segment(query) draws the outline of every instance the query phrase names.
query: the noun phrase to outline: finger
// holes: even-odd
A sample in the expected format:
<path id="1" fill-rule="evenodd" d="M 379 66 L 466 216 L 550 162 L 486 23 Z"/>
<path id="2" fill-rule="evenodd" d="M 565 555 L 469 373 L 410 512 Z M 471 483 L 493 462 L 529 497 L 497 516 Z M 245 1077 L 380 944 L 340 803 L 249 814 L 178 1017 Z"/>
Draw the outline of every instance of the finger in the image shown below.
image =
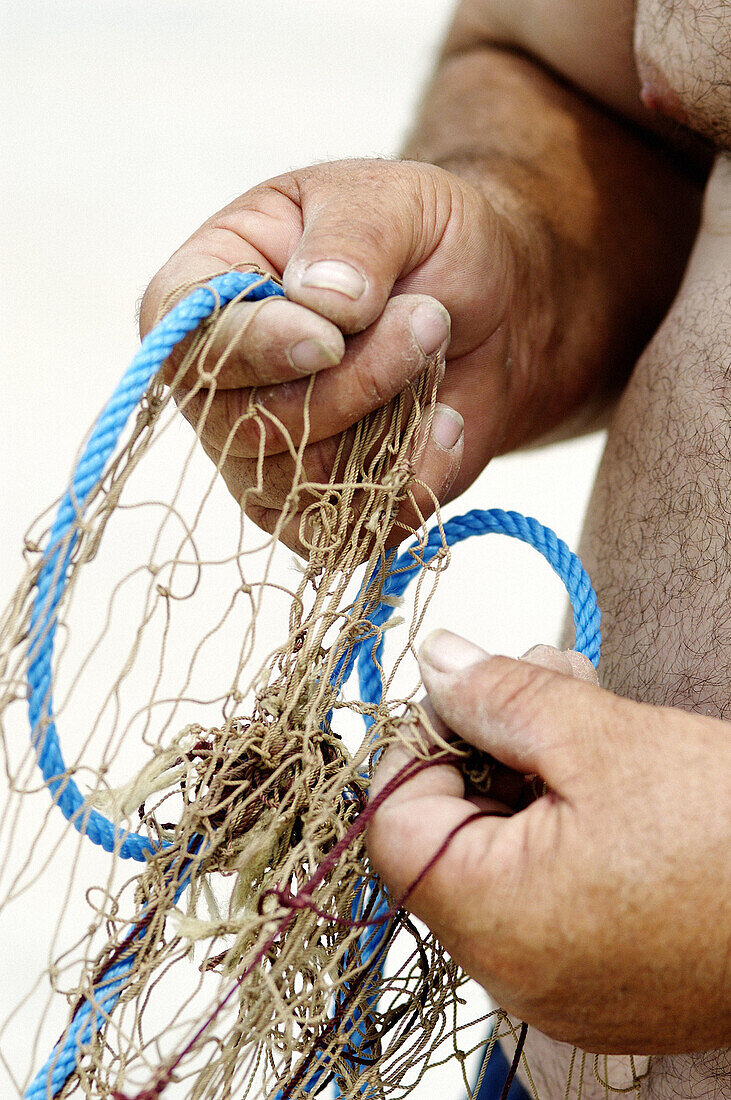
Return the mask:
<path id="1" fill-rule="evenodd" d="M 197 371 L 207 372 L 218 389 L 245 388 L 278 384 L 303 377 L 335 365 L 341 361 L 345 351 L 345 343 L 342 334 L 331 322 L 307 309 L 281 298 L 271 298 L 258 302 L 234 302 L 224 310 L 214 327 L 198 364 L 177 384 L 189 387 L 195 383 Z M 183 350 L 171 358 L 171 365 L 167 368 L 168 380 L 182 356 Z"/>
<path id="2" fill-rule="evenodd" d="M 402 899 L 408 894 L 407 908 L 432 923 L 439 917 L 445 898 L 454 897 L 461 890 L 455 870 L 456 864 L 464 874 L 465 865 L 477 866 L 476 853 L 494 831 L 495 823 L 486 818 L 468 823 L 478 812 L 472 802 L 433 791 L 427 794 L 415 793 L 407 800 L 392 803 L 390 796 L 379 806 L 368 825 L 367 844 L 370 861 L 395 898 Z M 449 859 L 436 858 L 453 832 L 455 837 L 449 842 Z M 463 897 L 471 884 L 465 878 Z M 470 837 L 465 831 L 457 832 L 461 827 L 473 832 Z M 495 822 L 506 823 L 496 816 Z"/>
<path id="3" fill-rule="evenodd" d="M 540 643 L 528 650 L 521 659 L 530 663 L 598 686 L 599 681 L 596 670 L 590 660 L 584 655 L 574 650 L 561 651 L 554 647 Z"/>
<path id="4" fill-rule="evenodd" d="M 298 511 L 304 510 L 314 498 L 307 486 L 326 486 L 341 445 L 342 436 L 334 436 L 309 445 L 302 450 L 300 463 L 289 452 L 273 455 L 260 462 L 258 458 L 223 457 L 223 453 L 214 447 L 204 433 L 202 440 L 204 450 L 219 468 L 229 490 L 242 508 L 250 504 L 269 509 L 280 509 L 289 503 Z M 345 449 L 351 436 L 348 431 L 345 441 Z"/>
<path id="5" fill-rule="evenodd" d="M 495 764 L 495 773 L 491 779 L 489 796 L 470 792 L 461 763 L 452 761 L 448 763 L 436 763 L 398 786 L 389 797 L 389 804 L 392 808 L 402 802 L 434 795 L 445 795 L 456 798 L 463 798 L 482 811 L 498 812 L 507 815 L 515 810 L 512 803 L 524 793 L 526 782 L 523 776 Z M 416 759 L 415 751 L 411 746 L 397 742 L 387 748 L 381 757 L 375 770 L 369 790 L 369 799 L 373 799 L 409 763 Z M 453 735 L 436 713 L 426 697 L 418 703 L 430 723 L 431 729 L 421 725 L 420 736 L 423 751 L 432 743 L 436 748 L 437 739 L 431 735 L 433 730 L 443 742 L 453 741 Z"/>
<path id="6" fill-rule="evenodd" d="M 527 776 L 502 764 L 493 758 L 490 769 L 489 798 L 473 794 L 470 785 L 466 784 L 463 769 L 454 764 L 441 766 L 418 780 L 422 793 L 428 793 L 431 785 L 435 785 L 435 793 L 448 793 L 458 797 L 468 797 L 472 804 L 483 810 L 515 812 L 525 807 L 541 794 L 542 785 L 535 775 Z M 537 645 L 527 652 L 522 659 L 567 675 L 573 675 L 572 654 L 582 659 L 578 669 L 592 682 L 596 682 L 596 672 L 590 662 L 580 654 L 566 653 L 547 645 Z M 375 774 L 371 790 L 371 796 L 406 763 L 410 755 L 404 747 L 398 745 L 389 749 Z M 450 740 L 454 736 L 436 712 L 427 697 L 420 705 L 429 716 L 433 726 L 443 739 Z M 406 785 L 393 795 L 392 805 L 405 796 L 410 797 L 414 784 Z"/>
<path id="7" fill-rule="evenodd" d="M 332 468 L 341 446 L 341 436 L 335 436 L 306 447 L 302 453 L 300 471 L 296 478 L 297 463 L 289 453 L 275 455 L 260 462 L 256 459 L 224 458 L 220 452 L 211 447 L 204 437 L 201 441 L 203 448 L 216 466 L 231 494 L 248 517 L 265 532 L 276 537 L 292 550 L 306 557 L 308 553 L 301 537 L 306 535 L 309 525 L 303 531 L 302 523 L 306 509 L 320 497 L 309 485 L 327 485 Z M 349 449 L 349 437 L 352 433 L 346 433 L 345 448 Z M 299 488 L 293 492 L 296 479 Z"/>
<path id="8" fill-rule="evenodd" d="M 334 463 L 341 450 L 341 436 L 335 436 L 308 446 L 302 451 L 300 472 L 297 477 L 298 489 L 293 493 L 297 465 L 294 458 L 288 453 L 274 455 L 262 460 L 224 457 L 222 453 L 211 446 L 203 435 L 201 444 L 223 478 L 231 494 L 250 519 L 264 531 L 278 539 L 295 552 L 308 557 L 307 540 L 312 531 L 310 522 L 303 524 L 306 512 L 310 505 L 323 496 L 315 487 L 327 486 Z M 363 493 L 356 493 L 352 503 L 352 522 L 342 534 L 343 538 L 350 537 L 362 509 Z M 371 532 L 361 530 L 358 537 L 362 557 L 368 557 Z M 349 431 L 344 434 L 343 454 L 349 454 L 355 433 Z"/>
<path id="9" fill-rule="evenodd" d="M 202 435 L 199 419 L 206 414 L 205 434 L 210 445 L 219 451 L 225 450 L 233 458 L 258 456 L 262 443 L 262 423 L 264 432 L 264 454 L 276 454 L 300 444 L 306 428 L 308 441 L 315 442 L 340 433 L 376 409 L 386 405 L 424 371 L 431 356 L 447 342 L 450 319 L 443 307 L 433 299 L 422 296 L 402 295 L 388 302 L 382 315 L 369 331 L 349 340 L 345 357 L 341 363 L 319 373 L 306 403 L 310 378 L 301 378 L 282 385 L 259 388 L 255 394 L 246 389 L 226 389 L 216 393 L 212 403 L 205 392 L 193 393 L 185 403 L 185 415 Z M 417 335 L 420 320 L 425 314 L 434 322 L 430 335 L 436 343 L 420 344 Z M 252 399 L 260 411 L 260 416 L 247 415 Z"/>
<path id="10" fill-rule="evenodd" d="M 539 774 L 559 794 L 591 763 L 596 764 L 604 740 L 612 726 L 613 713 L 622 702 L 592 685 L 538 665 L 489 655 L 471 643 L 447 631 L 436 631 L 425 640 L 419 654 L 420 670 L 433 707 L 445 723 L 460 736 L 516 771 Z"/>
<path id="11" fill-rule="evenodd" d="M 428 795 L 445 795 L 458 798 L 464 797 L 465 785 L 463 776 L 454 763 L 434 764 L 413 778 L 399 785 L 389 797 L 389 802 L 392 806 L 404 801 Z M 405 740 L 390 745 L 378 760 L 369 789 L 369 799 L 374 799 L 386 785 L 392 781 L 407 763 L 416 759 L 416 745 Z M 443 743 L 451 738 L 450 731 L 434 710 L 428 699 L 424 697 L 418 705 L 426 721 L 419 722 L 419 746 L 423 757 L 431 749 L 437 749 L 440 738 Z M 402 727 L 406 737 L 407 726 Z"/>
<path id="12" fill-rule="evenodd" d="M 401 897 L 440 847 L 449 831 L 474 813 L 474 806 L 465 799 L 465 784 L 463 775 L 455 763 L 433 763 L 394 788 L 380 805 L 368 827 L 368 848 L 372 862 L 396 897 Z M 426 699 L 420 704 L 432 729 L 422 724 L 419 732 L 422 755 L 417 757 L 415 747 L 405 743 L 395 743 L 386 750 L 377 764 L 369 789 L 369 801 L 378 798 L 387 786 L 395 780 L 407 765 L 423 758 L 430 745 L 437 746 L 437 735 L 444 741 L 450 737 L 450 732 Z M 419 814 L 422 828 L 412 831 L 411 827 L 415 813 Z"/>
<path id="13" fill-rule="evenodd" d="M 477 931 L 479 944 L 490 933 L 491 916 L 501 911 L 500 895 L 506 881 L 511 884 L 511 906 L 515 905 L 516 870 L 524 858 L 525 816 L 537 812 L 537 805 L 515 817 L 506 816 L 506 807 L 491 798 L 468 799 L 464 797 L 464 780 L 455 766 L 438 764 L 424 769 L 389 793 L 379 805 L 369 823 L 366 838 L 370 861 L 395 898 L 400 899 L 410 911 L 426 921 L 456 958 L 466 964 L 472 963 L 471 933 Z M 409 751 L 401 747 L 390 749 L 375 772 L 370 798 L 375 798 L 409 760 Z M 471 914 L 479 919 L 480 930 L 472 928 Z M 546 829 L 543 835 L 550 844 L 550 830 Z M 485 906 L 486 897 L 490 898 L 490 908 Z"/>
<path id="14" fill-rule="evenodd" d="M 435 184 L 435 173 L 408 165 L 380 160 L 347 162 L 298 172 L 303 221 L 303 233 L 284 271 L 283 282 L 288 297 L 328 317 L 347 333 L 361 332 L 380 315 L 397 279 L 427 259 L 441 239 L 451 216 L 452 196 L 445 179 Z"/>
<path id="15" fill-rule="evenodd" d="M 258 458 L 222 457 L 222 452 L 213 446 L 203 432 L 203 448 L 219 469 L 231 494 L 256 524 L 271 534 L 276 528 L 286 545 L 301 553 L 300 524 L 302 514 L 315 498 L 306 485 L 326 485 L 341 447 L 341 436 L 333 436 L 307 446 L 302 453 L 299 480 L 303 487 L 294 499 L 292 492 L 296 469 L 295 459 L 288 452 L 271 456 L 260 466 Z M 437 402 L 428 440 L 419 458 L 410 490 L 395 520 L 392 535 L 387 541 L 386 550 L 399 545 L 405 537 L 410 537 L 434 510 L 436 502 L 443 503 L 460 469 L 464 445 L 463 418 L 454 410 Z M 357 494 L 353 502 L 354 513 L 351 528 L 356 522 L 364 496 Z M 283 523 L 280 511 L 286 507 L 289 512 Z M 345 453 L 349 451 L 351 443 L 346 432 Z"/>
<path id="16" fill-rule="evenodd" d="M 140 334 L 144 336 L 191 284 L 201 283 L 232 268 L 261 270 L 280 276 L 301 235 L 301 212 L 296 199 L 296 187 L 290 177 L 279 177 L 260 185 L 238 198 L 207 221 L 170 258 L 155 275 L 146 290 L 140 306 Z"/>
<path id="17" fill-rule="evenodd" d="M 455 960 L 509 1010 L 519 1011 L 521 1005 L 515 1001 L 515 970 L 529 978 L 532 951 L 548 942 L 552 914 L 544 872 L 556 859 L 562 829 L 560 807 L 542 798 L 517 815 L 506 817 L 491 808 L 485 817 L 468 801 L 437 792 L 420 797 L 416 792 L 410 800 L 395 804 L 387 797 L 367 825 L 366 841 L 370 862 L 395 898 L 427 924 Z"/>
<path id="18" fill-rule="evenodd" d="M 432 165 L 376 160 L 322 164 L 276 177 L 248 191 L 209 219 L 170 259 L 153 278 L 140 305 L 140 331 L 145 335 L 181 288 L 232 268 L 254 267 L 283 277 L 287 297 L 327 318 L 346 334 L 362 331 L 377 318 L 391 293 L 433 293 L 435 287 L 456 322 L 455 355 L 473 351 L 498 328 L 507 308 L 509 288 L 513 285 L 513 254 L 502 222 L 482 193 Z M 465 272 L 488 272 L 488 277 L 465 281 Z M 338 282 L 339 263 L 345 263 L 345 282 Z"/>
<path id="19" fill-rule="evenodd" d="M 386 546 L 389 550 L 419 529 L 434 511 L 437 505 L 448 501 L 450 491 L 460 472 L 464 451 L 464 421 L 460 413 L 447 404 L 437 403 L 426 443 L 415 464 L 413 477 L 407 496 L 398 513 L 392 538 Z"/>

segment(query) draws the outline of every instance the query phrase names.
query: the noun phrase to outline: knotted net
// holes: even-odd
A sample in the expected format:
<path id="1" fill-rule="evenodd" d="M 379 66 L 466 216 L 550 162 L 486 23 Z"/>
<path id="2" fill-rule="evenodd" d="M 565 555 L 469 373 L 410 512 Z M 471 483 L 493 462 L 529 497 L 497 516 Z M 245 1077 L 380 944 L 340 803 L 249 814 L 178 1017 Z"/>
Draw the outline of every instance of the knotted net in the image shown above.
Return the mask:
<path id="1" fill-rule="evenodd" d="M 368 782 L 378 753 L 397 741 L 411 745 L 415 760 L 380 796 L 436 760 L 458 760 L 472 783 L 486 790 L 491 770 L 465 746 L 441 740 L 418 702 L 418 680 L 407 697 L 390 697 L 394 675 L 409 655 L 452 542 L 479 531 L 500 530 L 539 545 L 576 597 L 577 645 L 598 657 L 598 616 L 590 587 L 575 557 L 548 531 L 511 513 L 487 513 L 426 531 L 412 474 L 429 436 L 439 378 L 436 361 L 393 404 L 366 417 L 342 442 L 328 482 L 309 481 L 303 457 L 308 438 L 307 391 L 302 438 L 295 443 L 278 421 L 292 460 L 292 483 L 270 536 L 245 518 L 261 487 L 266 432 L 275 419 L 254 392 L 210 465 L 199 448 L 221 373 L 239 335 L 226 329 L 230 348 L 212 362 L 208 350 L 219 337 L 227 303 L 282 293 L 261 274 L 232 272 L 191 293 L 154 331 L 92 431 L 51 524 L 42 517 L 26 539 L 27 571 L 2 622 L 2 742 L 10 795 L 1 826 L 0 914 L 14 909 L 20 922 L 28 897 L 43 897 L 44 875 L 63 866 L 66 886 L 46 898 L 59 915 L 45 970 L 23 1003 L 9 1007 L 0 1042 L 19 1095 L 136 1098 L 299 1097 L 334 1085 L 344 1097 L 401 1097 L 413 1090 L 428 1067 L 453 1058 L 469 1091 L 465 1060 L 487 1031 L 459 1012 L 465 976 L 437 943 L 372 876 L 365 845 Z M 226 499 L 219 474 L 242 429 L 260 440 L 256 482 L 235 501 Z M 287 574 L 277 567 L 278 536 L 298 513 L 306 560 Z M 415 583 L 412 612 L 385 664 L 382 646 L 392 611 L 411 578 Z M 158 367 L 188 333 L 171 385 L 163 385 Z M 281 622 L 281 644 L 261 649 L 263 619 Z M 29 707 L 31 747 L 18 742 L 16 713 Z M 195 402 L 194 437 L 185 436 L 172 394 L 183 412 Z M 141 469 L 153 469 L 159 499 L 141 496 Z M 110 592 L 96 585 L 107 556 L 118 579 Z M 83 919 L 64 919 L 73 897 L 84 897 Z M 496 1012 L 492 1042 L 515 1026 Z M 409 535 L 414 541 L 397 559 L 391 547 Z M 357 660 L 361 689 L 348 683 Z M 404 501 L 416 522 L 403 523 Z"/>

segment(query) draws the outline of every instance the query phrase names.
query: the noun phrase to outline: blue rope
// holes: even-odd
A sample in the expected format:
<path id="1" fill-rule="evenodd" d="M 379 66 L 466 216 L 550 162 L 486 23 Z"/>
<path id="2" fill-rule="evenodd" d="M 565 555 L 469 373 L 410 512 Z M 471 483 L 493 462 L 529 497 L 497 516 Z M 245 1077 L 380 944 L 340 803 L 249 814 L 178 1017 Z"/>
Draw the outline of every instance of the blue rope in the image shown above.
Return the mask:
<path id="1" fill-rule="evenodd" d="M 32 741 L 46 786 L 68 821 L 106 851 L 142 862 L 156 849 L 147 837 L 121 829 L 87 804 L 74 780 L 68 775 L 54 722 L 52 695 L 52 666 L 57 619 L 56 610 L 64 593 L 84 511 L 103 474 L 106 465 L 131 414 L 174 347 L 218 307 L 247 292 L 252 301 L 284 293 L 279 285 L 254 273 L 231 272 L 215 278 L 183 299 L 147 334 L 131 364 L 98 419 L 74 471 L 69 489 L 63 496 L 45 548 L 30 618 L 28 653 L 28 706 Z"/>
<path id="2" fill-rule="evenodd" d="M 133 971 L 136 957 L 134 943 L 143 935 L 144 927 L 142 920 L 145 914 L 144 909 L 136 932 L 132 934 L 127 952 L 112 966 L 94 987 L 93 995 L 82 1000 L 62 1038 L 57 1042 L 42 1068 L 38 1072 L 25 1093 L 25 1100 L 47 1100 L 61 1092 L 68 1080 L 76 1070 L 78 1060 L 88 1046 L 94 1033 L 99 1032 L 108 1020 Z M 190 869 L 181 878 L 174 896 L 175 905 L 190 883 Z"/>
<path id="3" fill-rule="evenodd" d="M 43 777 L 55 802 L 76 829 L 109 852 L 143 862 L 157 849 L 147 837 L 121 829 L 87 804 L 73 779 L 68 776 L 54 722 L 51 685 L 57 608 L 64 592 L 83 514 L 134 408 L 175 346 L 218 307 L 240 296 L 255 300 L 284 294 L 280 286 L 253 273 L 232 272 L 215 278 L 177 304 L 148 335 L 95 425 L 60 504 L 44 554 L 31 613 L 28 649 L 29 715 L 32 741 Z M 425 543 L 414 542 L 395 562 L 389 561 L 383 597 L 370 618 L 372 630 L 356 641 L 337 665 L 331 681 L 340 686 L 348 679 L 357 661 L 361 698 L 378 706 L 382 698 L 383 628 L 394 608 L 390 598 L 402 595 L 409 583 L 443 548 L 478 534 L 503 533 L 522 540 L 542 552 L 566 586 L 573 610 L 577 648 L 598 665 L 600 641 L 599 617 L 595 594 L 579 560 L 554 533 L 537 522 L 513 512 L 475 510 L 432 529 Z M 124 989 L 134 966 L 133 934 L 129 952 L 116 962 L 95 987 L 93 998 L 82 1001 L 67 1030 L 25 1093 L 26 1100 L 47 1100 L 61 1092 L 94 1032 L 101 1029 Z M 373 1005 L 377 999 L 376 984 L 384 966 L 386 926 L 363 931 L 358 944 L 359 957 L 373 965 Z M 374 879 L 364 882 L 353 901 L 353 912 L 359 912 L 379 883 Z M 366 1031 L 355 1018 L 350 1025 L 350 1048 L 363 1049 Z M 327 1059 L 306 1087 L 307 1092 L 316 1087 L 327 1067 Z M 189 872 L 180 879 L 175 896 L 176 903 L 189 884 Z M 371 908 L 380 914 L 388 903 L 382 893 Z M 375 583 L 375 573 L 363 582 L 366 590 Z"/>
<path id="4" fill-rule="evenodd" d="M 389 599 L 402 596 L 411 581 L 442 549 L 474 536 L 494 533 L 513 537 L 531 546 L 543 555 L 565 585 L 571 605 L 576 638 L 574 648 L 585 655 L 597 668 L 600 654 L 600 613 L 590 580 L 579 559 L 554 532 L 534 519 L 512 511 L 476 509 L 432 528 L 424 545 L 415 542 L 395 561 L 384 584 L 382 601 L 370 620 L 374 628 L 382 627 L 394 611 Z M 379 704 L 382 697 L 381 667 L 385 635 L 379 632 L 375 649 L 359 648 L 358 671 L 361 697 L 364 702 Z"/>
<path id="5" fill-rule="evenodd" d="M 565 585 L 571 605 L 576 638 L 574 648 L 598 666 L 600 653 L 600 612 L 591 582 L 579 559 L 555 533 L 535 520 L 512 511 L 476 509 L 432 528 L 425 543 L 413 542 L 390 567 L 382 589 L 383 599 L 369 618 L 374 631 L 356 645 L 343 663 L 343 683 L 357 660 L 360 698 L 364 702 L 377 705 L 382 701 L 383 681 L 381 672 L 385 637 L 382 628 L 394 611 L 393 598 L 402 596 L 409 584 L 445 547 L 475 536 L 494 533 L 517 538 L 539 551 L 546 559 Z M 366 962 L 376 957 L 387 935 L 387 926 L 377 926 L 362 933 L 359 942 L 360 957 Z M 379 891 L 376 909 L 381 912 L 386 910 L 388 903 L 375 878 L 363 883 L 353 902 L 353 913 L 361 908 L 369 891 Z M 360 1028 L 351 1024 L 350 1048 L 358 1051 L 365 1042 L 364 1029 Z M 377 569 L 364 584 L 365 590 L 376 582 Z M 377 963 L 378 975 L 382 973 L 385 957 L 383 953 Z M 370 716 L 365 716 L 367 729 L 374 723 Z M 340 995 L 340 1003 L 346 995 L 344 990 Z"/>

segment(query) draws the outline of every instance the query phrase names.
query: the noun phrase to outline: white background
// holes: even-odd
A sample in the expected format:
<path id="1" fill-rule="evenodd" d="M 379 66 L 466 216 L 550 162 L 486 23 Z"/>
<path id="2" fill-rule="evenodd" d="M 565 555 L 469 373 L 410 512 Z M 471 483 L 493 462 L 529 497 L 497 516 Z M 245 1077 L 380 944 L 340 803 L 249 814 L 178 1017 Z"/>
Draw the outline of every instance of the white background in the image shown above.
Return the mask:
<path id="1" fill-rule="evenodd" d="M 4 0 L 0 17 L 0 86 L 2 90 L 0 354 L 3 363 L 0 409 L 0 596 L 4 604 L 20 574 L 22 536 L 31 519 L 60 492 L 80 440 L 137 346 L 135 306 L 152 274 L 203 219 L 250 186 L 289 168 L 320 159 L 395 153 L 428 73 L 453 0 L 370 0 L 366 5 L 333 0 L 228 0 Z M 536 556 L 503 540 L 480 540 L 458 550 L 425 626 L 447 625 L 494 650 L 518 654 L 537 641 L 557 641 L 564 603 L 560 585 Z M 575 546 L 602 439 L 593 438 L 495 462 L 451 512 L 498 505 L 535 515 Z M 21 993 L 44 961 L 43 930 L 54 914 L 54 891 L 50 888 L 46 911 L 4 930 L 0 945 L 0 991 L 5 1002 Z M 458 1077 L 441 1076 L 440 1093 L 460 1096 Z M 18 1036 L 4 1056 L 21 1066 L 26 1063 Z M 0 1095 L 16 1095 L 0 1064 Z M 438 1078 L 428 1076 L 419 1097 L 434 1096 Z"/>

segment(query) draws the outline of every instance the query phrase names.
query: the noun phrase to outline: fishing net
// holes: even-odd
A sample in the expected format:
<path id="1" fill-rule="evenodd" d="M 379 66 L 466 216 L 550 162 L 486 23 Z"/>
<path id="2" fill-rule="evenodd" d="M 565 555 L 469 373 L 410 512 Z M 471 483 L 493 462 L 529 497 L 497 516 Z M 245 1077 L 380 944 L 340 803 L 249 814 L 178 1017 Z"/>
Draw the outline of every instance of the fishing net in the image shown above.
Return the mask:
<path id="1" fill-rule="evenodd" d="M 27 570 L 1 624 L 2 738 L 8 797 L 1 824 L 0 911 L 32 934 L 32 905 L 46 905 L 58 914 L 54 936 L 29 977 L 27 999 L 7 1007 L 0 1047 L 18 1095 L 153 1098 L 301 1097 L 334 1086 L 342 1097 L 406 1097 L 428 1068 L 451 1059 L 467 1093 L 474 1084 L 464 1066 L 489 1029 L 461 1012 L 466 977 L 435 940 L 372 875 L 364 842 L 368 817 L 395 786 L 437 761 L 458 761 L 475 790 L 489 789 L 490 763 L 465 745 L 440 739 L 420 704 L 418 675 L 409 694 L 391 697 L 398 667 L 412 659 L 419 627 L 455 541 L 496 531 L 538 546 L 569 588 L 580 649 L 598 660 L 598 610 L 579 562 L 550 531 L 511 512 L 476 512 L 425 528 L 412 473 L 429 435 L 439 379 L 436 360 L 390 407 L 373 412 L 344 437 L 327 483 L 309 482 L 303 456 L 308 439 L 306 396 L 302 437 L 296 444 L 253 392 L 210 465 L 200 446 L 221 371 L 240 334 L 222 328 L 227 304 L 282 294 L 279 284 L 260 273 L 232 271 L 186 294 L 152 331 L 86 440 L 65 495 L 26 538 Z M 274 426 L 286 440 L 294 473 L 274 530 L 267 536 L 245 517 L 261 486 L 266 432 Z M 220 472 L 241 431 L 260 441 L 256 480 L 236 502 L 222 490 Z M 413 761 L 369 804 L 366 792 L 377 755 L 396 741 L 410 744 Z M 305 559 L 283 569 L 279 536 L 296 515 Z M 495 1010 L 491 1044 L 516 1026 Z M 278 624 L 279 645 L 261 648 L 263 623 Z M 194 432 L 186 429 L 172 395 L 184 411 L 195 402 Z M 413 580 L 407 622 L 393 614 Z M 230 346 L 214 359 L 207 352 L 224 330 Z M 156 500 L 144 494 L 143 468 L 153 471 Z M 172 375 L 164 386 L 160 368 L 177 347 Z M 102 585 L 110 562 L 116 579 L 111 589 Z"/>

